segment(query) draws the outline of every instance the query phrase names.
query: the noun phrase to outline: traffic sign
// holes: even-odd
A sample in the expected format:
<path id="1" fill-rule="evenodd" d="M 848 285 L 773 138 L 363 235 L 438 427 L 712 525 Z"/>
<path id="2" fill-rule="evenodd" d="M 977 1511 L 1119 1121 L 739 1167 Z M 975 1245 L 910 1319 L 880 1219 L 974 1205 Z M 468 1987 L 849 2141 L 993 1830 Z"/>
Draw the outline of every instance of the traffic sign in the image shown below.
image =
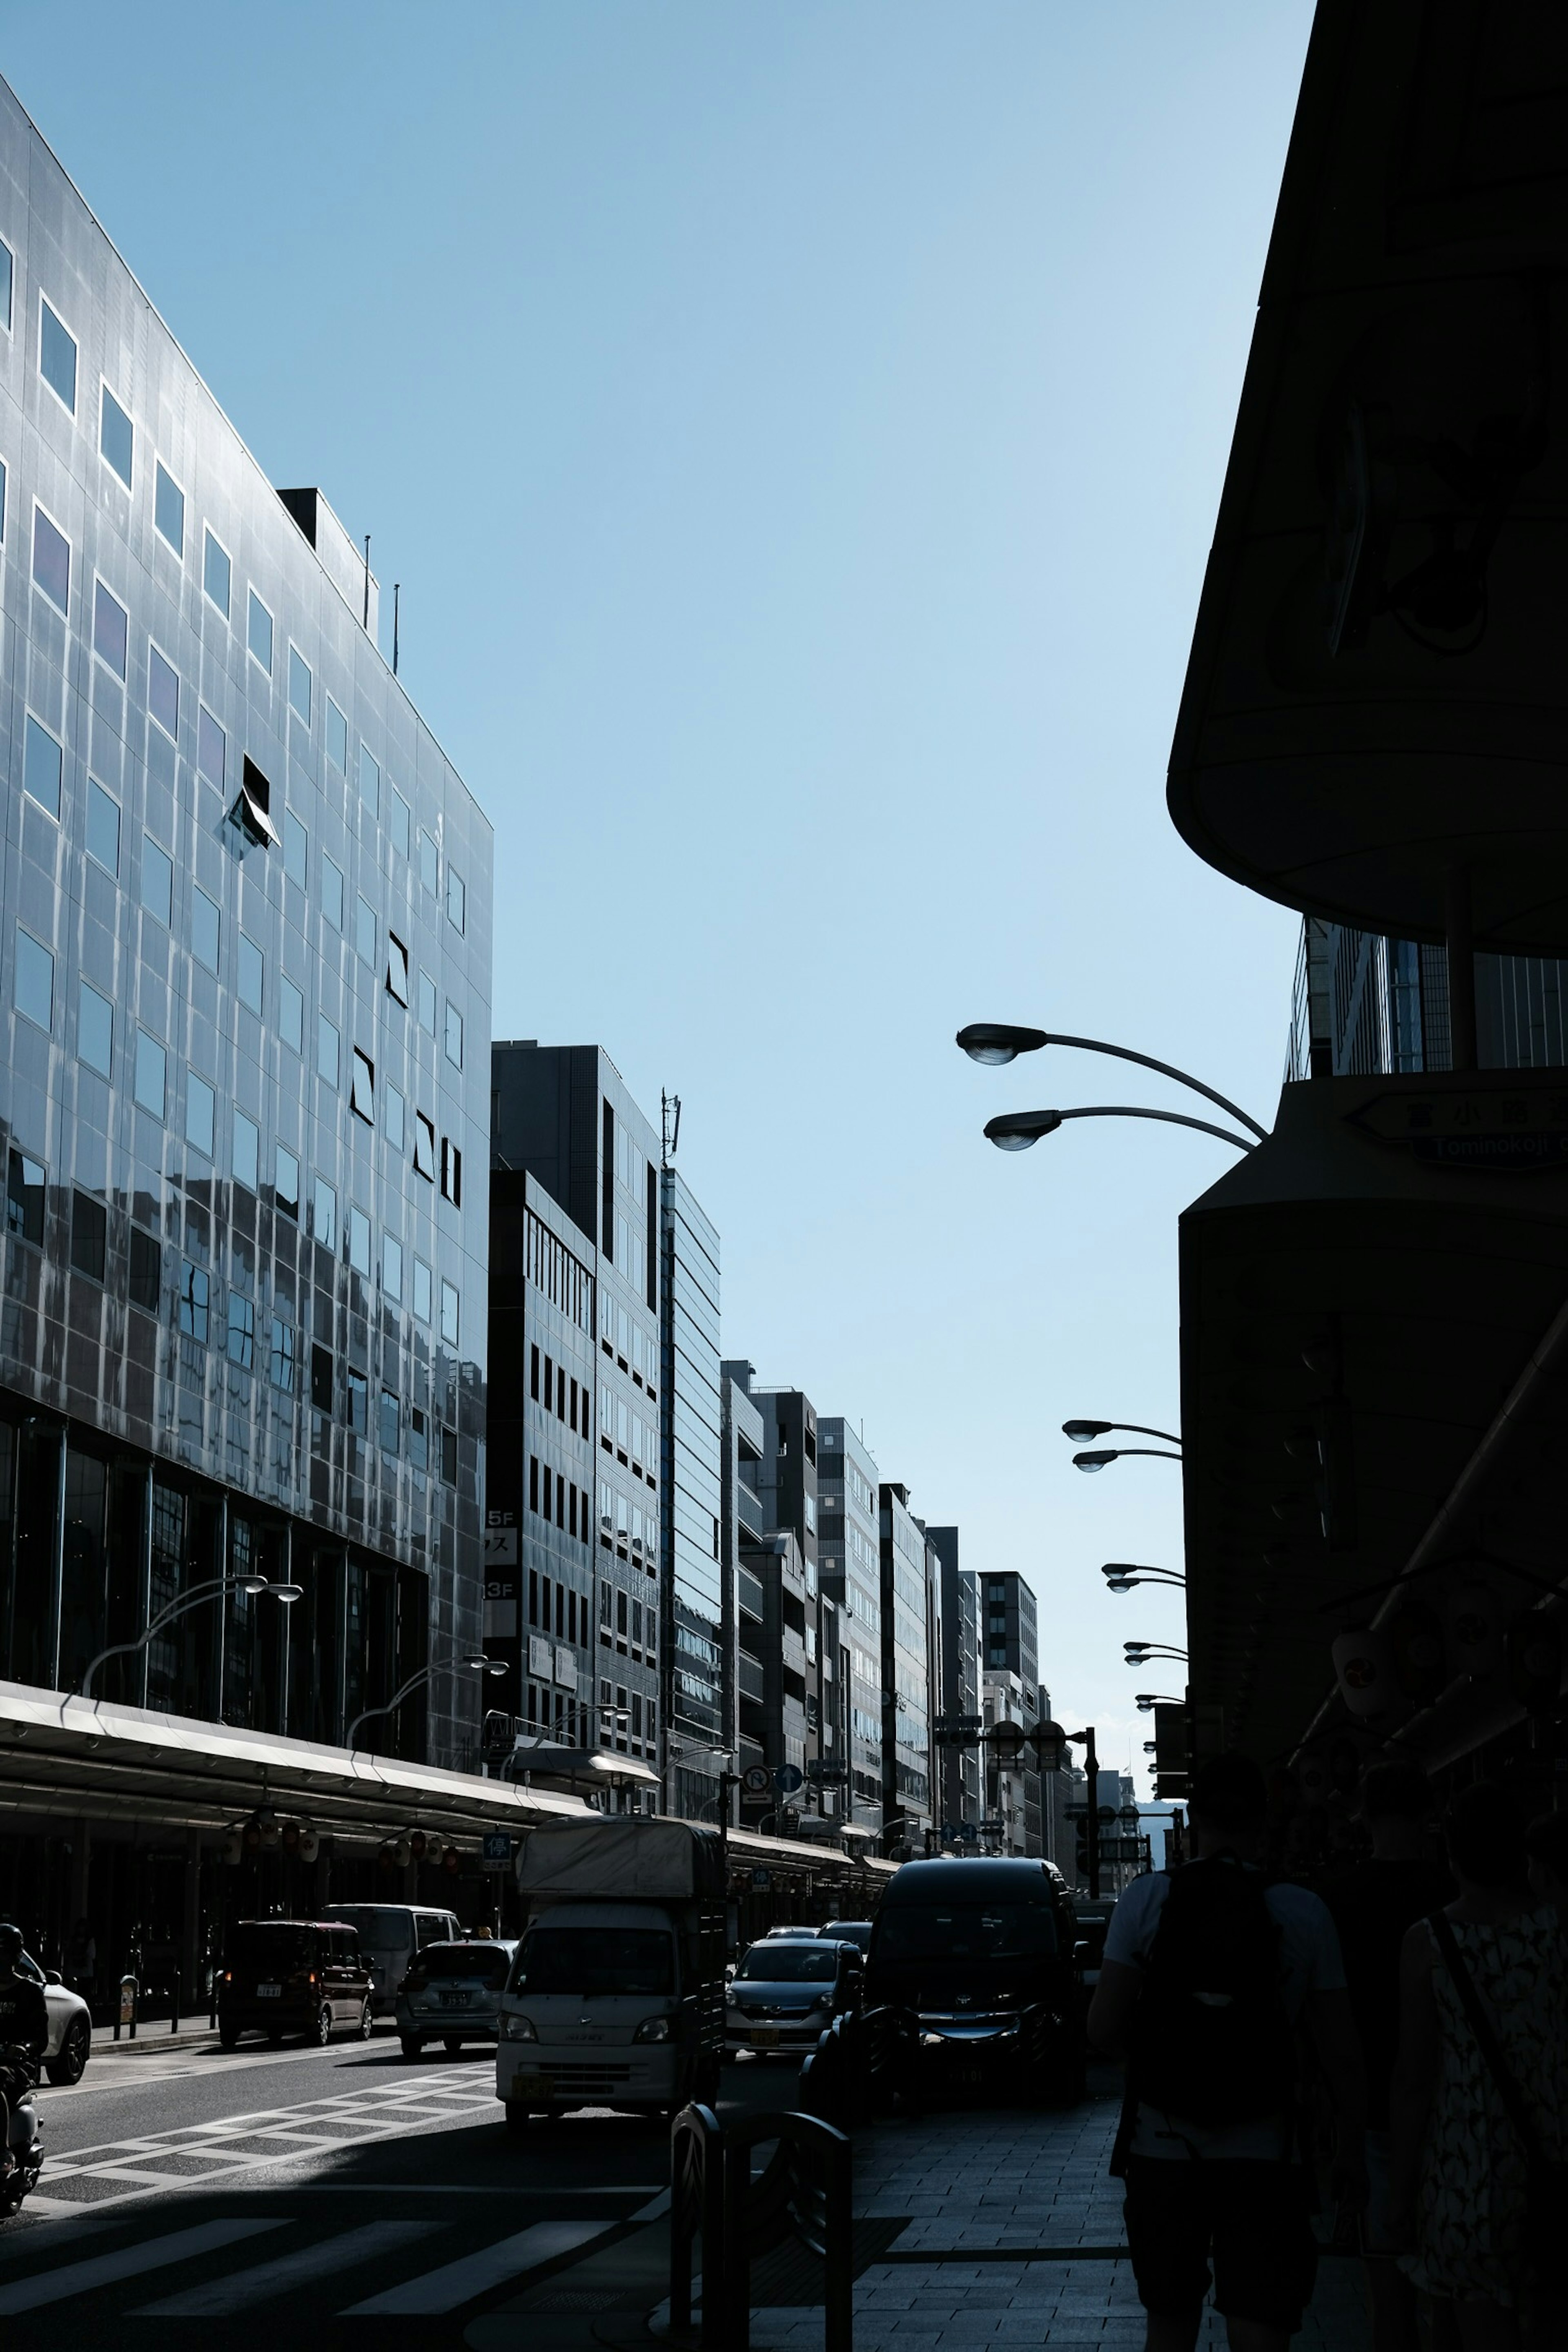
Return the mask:
<path id="1" fill-rule="evenodd" d="M 512 1843 L 510 1833 L 502 1832 L 485 1832 L 482 1841 L 481 1867 L 487 1871 L 504 1871 L 510 1865 Z"/>
<path id="2" fill-rule="evenodd" d="M 773 1776 L 774 1783 L 780 1794 L 787 1796 L 796 1791 L 804 1785 L 805 1774 L 798 1768 L 789 1763 L 776 1768 Z"/>
<path id="3" fill-rule="evenodd" d="M 742 1776 L 742 1782 L 745 1792 L 752 1795 L 763 1795 L 768 1792 L 772 1787 L 773 1776 L 766 1767 L 753 1766 L 746 1769 Z"/>
<path id="4" fill-rule="evenodd" d="M 753 1889 L 759 1891 L 765 1891 L 771 1888 L 771 1873 L 767 1868 L 753 1867 L 751 1874 L 751 1883 Z"/>

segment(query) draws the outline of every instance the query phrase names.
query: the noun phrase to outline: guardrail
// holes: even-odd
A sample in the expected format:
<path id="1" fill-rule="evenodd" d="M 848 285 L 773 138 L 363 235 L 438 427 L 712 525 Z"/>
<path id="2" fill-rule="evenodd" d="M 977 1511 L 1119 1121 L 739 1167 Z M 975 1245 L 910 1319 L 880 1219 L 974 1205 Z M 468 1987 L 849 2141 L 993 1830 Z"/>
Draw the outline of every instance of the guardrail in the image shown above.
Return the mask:
<path id="1" fill-rule="evenodd" d="M 825 2352 L 853 2352 L 851 2145 L 844 2133 L 813 2116 L 796 2113 L 752 2114 L 721 2126 L 712 2109 L 697 2104 L 682 2110 L 671 2126 L 670 2336 L 691 2338 L 694 2241 L 701 2238 L 701 2352 L 749 2352 L 752 2260 L 794 2238 L 824 2264 Z M 772 2141 L 778 2146 L 759 2179 L 751 2178 L 752 2151 Z"/>
<path id="2" fill-rule="evenodd" d="M 808 2113 L 843 2130 L 868 2123 L 878 2111 L 889 2108 L 909 2087 L 916 2030 L 911 2013 L 900 2008 L 879 2007 L 868 2011 L 842 2015 L 820 2036 L 816 2049 L 803 2062 L 799 2081 L 801 2105 Z"/>

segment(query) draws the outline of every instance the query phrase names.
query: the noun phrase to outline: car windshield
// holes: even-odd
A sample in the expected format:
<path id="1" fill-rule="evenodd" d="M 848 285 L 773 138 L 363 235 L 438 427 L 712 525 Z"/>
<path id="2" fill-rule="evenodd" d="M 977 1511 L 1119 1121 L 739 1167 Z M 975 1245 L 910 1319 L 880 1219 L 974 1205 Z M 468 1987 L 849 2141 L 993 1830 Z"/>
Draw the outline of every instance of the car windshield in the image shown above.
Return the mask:
<path id="1" fill-rule="evenodd" d="M 1047 1904 L 979 1903 L 887 1907 L 879 1922 L 877 1958 L 880 1960 L 994 1960 L 1051 1955 L 1058 1949 L 1054 1916 Z"/>
<path id="2" fill-rule="evenodd" d="M 398 1948 L 411 1939 L 411 1923 L 406 1910 L 393 1906 L 354 1905 L 333 1906 L 331 1916 L 355 1927 L 363 1944 L 384 1949 Z"/>
<path id="3" fill-rule="evenodd" d="M 669 1994 L 674 1990 L 673 1944 L 669 1934 L 651 1929 L 541 1927 L 523 1937 L 509 1989 L 531 1994 Z"/>
<path id="4" fill-rule="evenodd" d="M 500 1945 L 437 1943 L 428 1946 L 419 1957 L 415 1972 L 429 1979 L 462 1979 L 497 1990 L 505 1984 L 511 1957 Z"/>
<path id="5" fill-rule="evenodd" d="M 226 1957 L 230 1967 L 254 1970 L 300 1968 L 311 1966 L 315 1957 L 315 1937 L 310 1928 L 281 1922 L 241 1923 L 229 1931 Z"/>
<path id="6" fill-rule="evenodd" d="M 833 1982 L 838 1967 L 837 1951 L 816 1942 L 789 1943 L 782 1940 L 751 1948 L 737 1971 L 738 1979 L 782 1983 Z"/>

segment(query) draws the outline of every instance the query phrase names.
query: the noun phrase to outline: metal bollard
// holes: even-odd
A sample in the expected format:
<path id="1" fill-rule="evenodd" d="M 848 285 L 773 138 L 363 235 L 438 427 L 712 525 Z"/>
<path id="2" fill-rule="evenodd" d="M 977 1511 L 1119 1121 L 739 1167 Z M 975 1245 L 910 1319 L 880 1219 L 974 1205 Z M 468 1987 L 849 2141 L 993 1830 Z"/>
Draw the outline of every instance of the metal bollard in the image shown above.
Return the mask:
<path id="1" fill-rule="evenodd" d="M 173 1972 L 170 2034 L 177 2034 L 180 2028 L 181 1997 L 181 1976 L 177 1966 Z"/>

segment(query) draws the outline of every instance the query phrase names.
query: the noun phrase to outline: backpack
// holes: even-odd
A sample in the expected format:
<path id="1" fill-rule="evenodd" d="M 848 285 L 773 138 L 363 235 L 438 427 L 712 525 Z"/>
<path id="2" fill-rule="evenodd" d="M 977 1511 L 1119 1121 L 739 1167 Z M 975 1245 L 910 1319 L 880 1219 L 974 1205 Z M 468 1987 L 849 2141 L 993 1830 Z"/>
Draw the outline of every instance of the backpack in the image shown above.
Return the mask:
<path id="1" fill-rule="evenodd" d="M 1277 2115 L 1291 2104 L 1296 2072 L 1294 2036 L 1282 2002 L 1281 1931 L 1267 1907 L 1264 1875 L 1221 1854 L 1186 1864 L 1173 1874 L 1147 1960 L 1130 2038 L 1129 2087 L 1133 2095 L 1181 2118 L 1211 2126 L 1240 2123 Z"/>

